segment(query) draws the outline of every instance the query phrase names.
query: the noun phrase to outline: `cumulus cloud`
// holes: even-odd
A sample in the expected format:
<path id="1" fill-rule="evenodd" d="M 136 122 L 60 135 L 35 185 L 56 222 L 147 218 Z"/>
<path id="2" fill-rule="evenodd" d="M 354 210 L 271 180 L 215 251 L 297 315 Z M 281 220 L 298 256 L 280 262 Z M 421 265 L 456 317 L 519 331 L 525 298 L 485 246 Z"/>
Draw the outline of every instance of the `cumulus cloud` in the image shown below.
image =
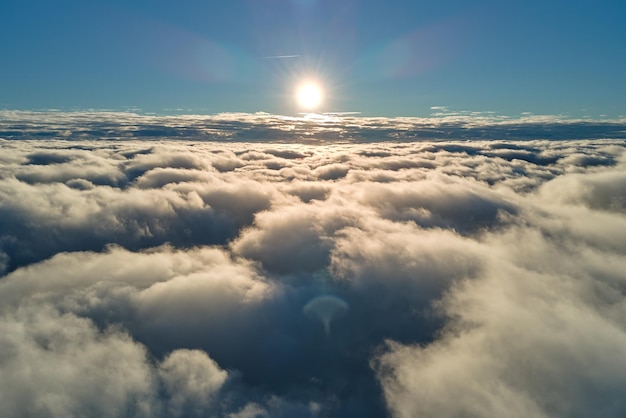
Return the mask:
<path id="1" fill-rule="evenodd" d="M 616 359 L 625 348 L 626 337 L 622 313 L 624 308 L 623 285 L 624 260 L 610 255 L 559 249 L 535 231 L 513 231 L 503 237 L 493 238 L 501 250 L 488 254 L 489 267 L 480 279 L 463 282 L 453 288 L 441 301 L 439 307 L 449 319 L 440 337 L 429 346 L 414 346 L 389 343 L 387 352 L 378 359 L 377 367 L 390 408 L 398 417 L 423 416 L 451 417 L 460 415 L 479 416 L 595 416 L 610 417 L 623 415 L 626 407 L 619 399 L 624 395 L 624 363 Z M 596 256 L 604 259 L 610 264 L 598 271 Z M 509 237 L 519 239 L 516 249 L 506 241 Z M 532 253 L 532 265 L 527 265 L 526 259 Z"/>
<path id="2" fill-rule="evenodd" d="M 621 416 L 626 412 L 626 364 L 621 359 L 626 349 L 626 210 L 626 141 L 614 138 L 624 122 L 559 121 L 555 136 L 541 140 L 555 119 L 528 116 L 523 120 L 459 114 L 419 120 L 330 115 L 314 119 L 238 114 L 197 117 L 164 117 L 121 114 L 3 112 L 0 161 L 0 402 L 9 416 L 304 417 Z M 410 141 L 436 133 L 438 141 Z"/>
<path id="3" fill-rule="evenodd" d="M 175 350 L 159 365 L 159 374 L 163 382 L 166 391 L 170 397 L 170 408 L 168 412 L 169 416 L 179 416 L 192 414 L 200 417 L 205 411 L 210 410 L 212 400 L 215 394 L 221 387 L 227 379 L 227 372 L 220 369 L 218 365 L 203 352 L 198 350 Z M 187 408 L 194 408 L 187 412 Z"/>
<path id="4" fill-rule="evenodd" d="M 622 171 L 613 171 L 609 172 L 601 172 L 589 174 L 570 174 L 562 176 L 542 186 L 541 193 L 545 199 L 555 201 L 560 203 L 575 204 L 581 205 L 593 209 L 619 212 L 623 213 L 626 212 L 626 172 Z"/>
<path id="5" fill-rule="evenodd" d="M 0 366 L 3 375 L 0 380 L 3 411 L 7 416 L 83 416 L 92 414 L 112 417 L 123 411 L 129 415 L 148 416 L 157 412 L 153 408 L 156 381 L 150 367 L 144 348 L 132 341 L 128 335 L 115 330 L 101 332 L 88 320 L 69 313 L 63 314 L 48 306 L 31 306 L 11 312 L 4 313 L 0 321 L 2 354 Z"/>

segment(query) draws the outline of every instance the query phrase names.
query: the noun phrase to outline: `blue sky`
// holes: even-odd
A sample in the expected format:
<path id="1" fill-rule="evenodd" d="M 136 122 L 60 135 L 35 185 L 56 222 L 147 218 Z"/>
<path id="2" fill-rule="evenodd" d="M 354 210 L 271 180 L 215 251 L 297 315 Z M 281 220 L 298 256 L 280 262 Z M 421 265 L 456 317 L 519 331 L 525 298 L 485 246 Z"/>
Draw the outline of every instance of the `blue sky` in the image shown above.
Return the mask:
<path id="1" fill-rule="evenodd" d="M 2 1 L 0 5 L 0 42 L 3 58 L 0 73 L 0 109 L 137 109 L 144 112 L 173 113 L 264 112 L 290 114 L 298 113 L 292 91 L 300 80 L 313 77 L 324 87 L 326 100 L 320 112 L 358 112 L 370 116 L 423 116 L 431 114 L 434 106 L 444 106 L 450 111 L 490 111 L 514 116 L 523 112 L 611 118 L 626 115 L 626 29 L 623 24 L 626 2 L 615 0 L 573 1 L 398 1 L 318 0 L 146 1 Z M 298 55 L 290 58 L 268 58 L 283 55 Z"/>

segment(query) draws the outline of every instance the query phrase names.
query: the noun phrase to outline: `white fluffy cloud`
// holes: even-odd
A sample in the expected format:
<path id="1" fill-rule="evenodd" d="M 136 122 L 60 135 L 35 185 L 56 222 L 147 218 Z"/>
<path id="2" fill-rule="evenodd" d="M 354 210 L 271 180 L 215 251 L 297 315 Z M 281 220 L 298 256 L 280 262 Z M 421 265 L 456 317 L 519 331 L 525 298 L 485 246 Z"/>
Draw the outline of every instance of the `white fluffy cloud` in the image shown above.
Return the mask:
<path id="1" fill-rule="evenodd" d="M 488 266 L 478 280 L 465 281 L 454 287 L 439 303 L 439 307 L 449 320 L 438 339 L 428 346 L 389 344 L 388 351 L 380 357 L 377 369 L 390 407 L 398 417 L 424 416 L 428 417 L 479 416 L 613 417 L 623 415 L 626 407 L 619 399 L 623 394 L 626 365 L 620 358 L 626 346 L 625 300 L 623 293 L 625 263 L 623 257 L 595 252 L 583 245 L 578 248 L 559 248 L 535 231 L 513 231 L 504 236 L 492 238 L 496 249 L 486 255 Z M 577 247 L 574 242 L 562 244 Z"/>
<path id="2" fill-rule="evenodd" d="M 172 416 L 180 416 L 185 414 L 185 408 L 194 408 L 189 412 L 199 416 L 210 410 L 214 395 L 226 381 L 228 375 L 226 371 L 220 369 L 218 365 L 203 352 L 198 350 L 176 350 L 168 355 L 166 359 L 159 365 L 159 374 L 164 384 L 166 392 L 171 396 L 168 414 Z"/>
<path id="3" fill-rule="evenodd" d="M 482 138 L 551 123 L 546 120 L 469 120 L 457 115 L 445 121 L 335 117 L 324 122 L 260 115 L 227 115 L 189 119 L 187 127 L 177 118 L 111 114 L 109 129 L 93 115 L 6 113 L 3 127 L 23 139 L 48 129 L 71 140 L 0 141 L 0 403 L 9 416 L 222 416 L 226 417 L 357 416 L 510 417 L 621 416 L 626 412 L 626 362 L 621 360 L 626 349 L 626 175 L 626 142 L 618 139 L 490 141 L 390 142 L 446 128 L 451 138 L 462 129 L 487 130 Z M 306 144 L 253 142 L 190 142 L 223 134 L 232 139 L 258 140 L 259 132 L 271 132 L 291 142 L 310 129 L 320 138 L 357 138 L 356 143 L 314 144 Z M 320 296 L 343 308 L 323 326 L 303 309 Z M 591 128 L 590 121 L 562 125 L 563 133 L 578 127 Z M 614 121 L 596 130 L 605 134 L 622 122 Z M 154 134 L 159 143 L 131 139 Z M 82 140 L 102 136 L 103 141 Z"/>
<path id="4" fill-rule="evenodd" d="M 3 413 L 9 416 L 32 416 L 36 417 L 59 416 L 76 417 L 90 415 L 113 417 L 121 413 L 138 416 L 149 416 L 159 412 L 154 409 L 155 387 L 157 383 L 148 361 L 144 348 L 136 343 L 126 334 L 114 329 L 101 332 L 88 320 L 69 313 L 61 313 L 52 307 L 38 304 L 21 307 L 0 317 L 1 342 L 2 350 L 0 369 L 2 377 L 0 381 Z"/>

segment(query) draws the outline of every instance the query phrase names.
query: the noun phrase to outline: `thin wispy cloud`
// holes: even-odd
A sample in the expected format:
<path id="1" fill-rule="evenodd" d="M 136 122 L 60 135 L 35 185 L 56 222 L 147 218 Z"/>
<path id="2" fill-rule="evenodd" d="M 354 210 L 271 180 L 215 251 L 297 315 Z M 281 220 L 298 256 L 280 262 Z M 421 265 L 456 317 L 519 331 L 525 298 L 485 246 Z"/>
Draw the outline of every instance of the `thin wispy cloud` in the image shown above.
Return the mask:
<path id="1" fill-rule="evenodd" d="M 285 59 L 298 58 L 302 56 L 300 55 L 275 55 L 271 56 L 267 56 L 263 57 L 265 59 Z"/>

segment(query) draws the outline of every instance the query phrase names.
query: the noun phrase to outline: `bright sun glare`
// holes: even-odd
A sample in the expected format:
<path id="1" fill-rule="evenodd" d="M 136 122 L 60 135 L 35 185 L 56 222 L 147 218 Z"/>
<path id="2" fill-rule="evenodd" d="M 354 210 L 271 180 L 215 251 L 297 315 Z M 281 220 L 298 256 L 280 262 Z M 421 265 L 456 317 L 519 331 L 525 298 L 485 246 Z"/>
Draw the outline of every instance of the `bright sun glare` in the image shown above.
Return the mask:
<path id="1" fill-rule="evenodd" d="M 322 98 L 322 92 L 319 86 L 313 83 L 306 83 L 301 85 L 300 85 L 297 91 L 297 101 L 300 107 L 308 110 L 312 110 L 316 108 L 321 104 Z"/>

